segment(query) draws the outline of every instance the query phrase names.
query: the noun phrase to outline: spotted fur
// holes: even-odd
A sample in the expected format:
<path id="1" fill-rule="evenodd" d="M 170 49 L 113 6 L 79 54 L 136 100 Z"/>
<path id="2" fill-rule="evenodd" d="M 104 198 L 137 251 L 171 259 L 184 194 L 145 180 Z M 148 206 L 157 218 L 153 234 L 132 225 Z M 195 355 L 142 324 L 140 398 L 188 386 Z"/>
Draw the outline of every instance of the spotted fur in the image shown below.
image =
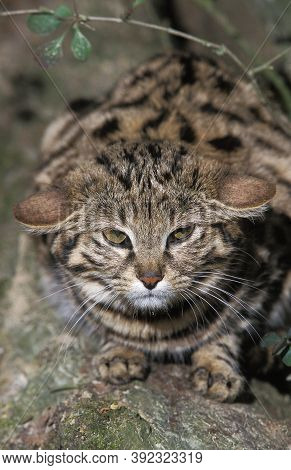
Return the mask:
<path id="1" fill-rule="evenodd" d="M 148 370 L 146 356 L 180 359 L 190 354 L 192 359 L 192 383 L 198 392 L 221 401 L 234 400 L 243 389 L 243 380 L 239 365 L 242 344 L 246 338 L 257 343 L 272 322 L 282 325 L 289 310 L 291 250 L 288 240 L 290 231 L 290 186 L 291 176 L 289 131 L 284 122 L 276 122 L 267 108 L 262 105 L 251 84 L 245 81 L 236 81 L 223 66 L 212 61 L 184 54 L 170 54 L 151 59 L 120 80 L 110 94 L 100 103 L 79 101 L 73 106 L 79 122 L 69 112 L 57 120 L 47 129 L 42 146 L 42 165 L 35 179 L 37 190 L 43 191 L 52 186 L 61 188 L 71 204 L 65 224 L 42 231 L 45 249 L 64 279 L 72 285 L 69 295 L 87 321 L 97 325 L 105 341 L 98 360 L 100 376 L 115 383 L 145 376 Z M 277 193 L 268 206 L 236 208 L 220 198 L 228 174 L 249 175 L 265 179 L 277 184 Z M 113 246 L 103 236 L 105 228 L 118 229 L 128 235 L 129 245 L 124 247 Z M 161 273 L 162 279 L 150 292 L 140 280 L 142 273 Z M 193 226 L 192 234 L 181 242 L 171 243 L 169 237 L 178 227 Z"/>

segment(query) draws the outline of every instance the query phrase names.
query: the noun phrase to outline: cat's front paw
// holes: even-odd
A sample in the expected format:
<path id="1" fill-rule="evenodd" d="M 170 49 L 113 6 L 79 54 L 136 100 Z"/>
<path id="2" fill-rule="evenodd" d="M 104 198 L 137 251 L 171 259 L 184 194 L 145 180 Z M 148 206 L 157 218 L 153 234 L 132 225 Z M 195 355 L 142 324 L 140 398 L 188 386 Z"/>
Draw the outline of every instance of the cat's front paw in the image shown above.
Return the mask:
<path id="1" fill-rule="evenodd" d="M 222 356 L 221 358 L 199 350 L 192 355 L 192 366 L 191 379 L 195 392 L 219 402 L 232 402 L 236 399 L 243 389 L 244 381 L 238 370 L 237 363 L 233 364 L 229 361 L 226 362 Z"/>
<path id="2" fill-rule="evenodd" d="M 94 364 L 97 368 L 100 377 L 103 381 L 118 385 L 127 383 L 135 379 L 144 380 L 149 372 L 149 367 L 145 355 L 141 352 L 132 350 L 122 347 L 116 347 L 104 353 L 94 357 Z"/>

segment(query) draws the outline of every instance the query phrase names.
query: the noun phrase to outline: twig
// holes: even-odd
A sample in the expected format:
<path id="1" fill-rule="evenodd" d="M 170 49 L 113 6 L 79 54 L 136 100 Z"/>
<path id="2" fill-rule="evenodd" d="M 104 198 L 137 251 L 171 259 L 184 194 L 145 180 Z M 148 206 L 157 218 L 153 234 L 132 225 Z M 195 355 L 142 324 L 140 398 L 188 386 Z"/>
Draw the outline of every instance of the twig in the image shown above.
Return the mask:
<path id="1" fill-rule="evenodd" d="M 158 31 L 179 37 L 195 42 L 205 47 L 212 49 L 219 55 L 227 54 L 240 68 L 245 69 L 244 64 L 240 60 L 229 48 L 222 44 L 220 45 L 197 37 L 179 30 L 174 29 L 170 27 L 166 27 L 159 25 L 131 19 L 125 20 L 123 18 L 115 17 L 92 16 L 80 15 L 83 23 L 90 21 L 106 22 L 131 25 L 150 29 Z M 0 12 L 0 16 L 10 16 L 23 15 L 39 13 L 43 10 L 35 9 L 29 10 L 19 10 Z M 44 10 L 48 12 L 55 13 L 51 10 Z"/>
<path id="2" fill-rule="evenodd" d="M 272 65 L 273 63 L 281 58 L 291 51 L 291 46 L 286 49 L 282 51 L 272 58 L 264 63 L 258 66 L 253 68 L 250 72 L 253 76 L 254 75 L 264 70 L 271 69 L 272 69 Z"/>
<path id="3" fill-rule="evenodd" d="M 121 19 L 125 22 L 127 22 L 130 18 L 132 15 L 134 11 L 134 8 L 133 7 L 129 7 L 125 13 L 122 17 Z"/>
<path id="4" fill-rule="evenodd" d="M 26 10 L 20 10 L 6 11 L 2 11 L 0 12 L 0 16 L 4 16 L 2 17 L 8 16 L 27 15 L 32 14 L 39 13 L 43 10 L 39 9 L 30 9 Z M 49 10 L 45 9 L 44 11 L 48 12 L 53 14 L 54 12 L 53 10 Z"/>
<path id="5" fill-rule="evenodd" d="M 77 4 L 77 1 L 76 0 L 72 0 L 73 6 L 74 11 L 76 19 L 78 20 L 79 18 L 79 12 Z"/>
<path id="6" fill-rule="evenodd" d="M 230 21 L 228 17 L 217 7 L 216 3 L 212 0 L 192 0 L 192 2 L 196 4 L 208 14 L 220 25 L 230 38 L 231 38 L 235 41 L 244 52 L 248 55 L 250 54 L 248 42 L 242 37 L 241 33 L 237 30 L 232 21 Z"/>
<path id="7" fill-rule="evenodd" d="M 245 68 L 244 64 L 240 60 L 228 47 L 223 44 L 218 44 L 214 43 L 184 32 L 174 29 L 170 27 L 166 27 L 159 25 L 131 19 L 125 21 L 121 18 L 113 17 L 87 16 L 86 19 L 88 21 L 111 22 L 121 24 L 127 24 L 146 28 L 151 29 L 169 34 L 175 36 L 180 37 L 199 44 L 205 47 L 212 49 L 219 55 L 227 54 L 238 66 L 244 70 Z"/>
<path id="8" fill-rule="evenodd" d="M 132 19 L 126 19 L 118 17 L 90 16 L 79 14 L 80 22 L 85 26 L 89 22 L 103 22 L 130 25 L 154 30 L 185 39 L 196 43 L 210 49 L 218 55 L 228 55 L 238 67 L 243 70 L 256 88 L 257 88 L 254 76 L 258 73 L 270 68 L 270 65 L 288 53 L 291 49 L 290 47 L 263 64 L 246 71 L 246 67 L 243 63 L 228 47 L 223 44 L 218 44 L 211 41 L 208 41 L 193 35 L 173 28 Z M 20 10 L 4 11 L 0 12 L 0 17 L 26 15 L 38 13 L 43 11 L 54 14 L 54 10 L 44 9 L 29 9 L 27 10 Z M 220 23 L 227 27 L 226 29 L 229 34 L 235 36 L 237 32 L 234 28 L 230 28 L 230 24 L 225 16 L 219 17 Z M 216 20 L 218 18 L 215 12 Z M 197 3 L 201 4 L 200 0 Z"/>
<path id="9" fill-rule="evenodd" d="M 254 66 L 249 69 L 248 78 L 253 77 L 259 73 L 261 73 L 265 78 L 276 90 L 280 96 L 282 105 L 290 119 L 291 117 L 291 95 L 290 90 L 278 72 L 277 72 L 270 67 L 273 63 L 290 52 L 291 48 L 289 47 L 274 57 L 262 64 L 257 65 L 254 62 Z M 242 37 L 240 31 L 235 28 L 227 16 L 219 10 L 213 0 L 191 0 L 205 11 L 222 27 L 226 34 L 234 40 L 245 54 L 250 57 L 254 57 L 254 52 L 251 45 Z M 278 19 L 276 23 L 277 24 L 285 14 L 291 5 L 291 2 L 289 2 Z"/>

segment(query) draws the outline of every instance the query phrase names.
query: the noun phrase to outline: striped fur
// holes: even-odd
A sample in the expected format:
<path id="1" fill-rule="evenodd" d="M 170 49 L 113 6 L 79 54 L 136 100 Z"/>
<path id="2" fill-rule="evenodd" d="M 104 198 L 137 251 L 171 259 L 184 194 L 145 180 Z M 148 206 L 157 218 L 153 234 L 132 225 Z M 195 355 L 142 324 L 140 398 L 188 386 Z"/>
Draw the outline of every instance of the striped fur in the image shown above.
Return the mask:
<path id="1" fill-rule="evenodd" d="M 63 226 L 53 229 L 44 237 L 45 247 L 65 281 L 71 283 L 70 295 L 86 319 L 99 324 L 104 335 L 104 347 L 100 353 L 99 370 L 102 378 L 118 383 L 145 376 L 147 369 L 144 353 L 159 357 L 183 358 L 187 354 L 192 354 L 192 384 L 197 391 L 220 401 L 234 400 L 244 387 L 239 365 L 242 343 L 247 340 L 257 343 L 272 321 L 282 325 L 289 308 L 291 251 L 288 241 L 290 226 L 290 136 L 284 122 L 274 121 L 268 109 L 261 104 L 250 84 L 244 81 L 238 82 L 220 65 L 208 60 L 181 54 L 173 54 L 154 58 L 122 78 L 104 101 L 98 104 L 81 102 L 75 108 L 80 124 L 68 113 L 56 120 L 46 132 L 42 146 L 43 161 L 35 180 L 38 191 L 55 185 L 64 191 L 74 212 Z M 234 173 L 264 178 L 277 184 L 277 193 L 267 209 L 265 205 L 240 210 L 225 204 L 219 198 L 225 175 Z M 123 248 L 111 245 L 103 236 L 105 228 L 115 228 L 127 234 L 131 244 Z M 163 278 L 150 293 L 139 279 L 143 272 L 161 272 Z M 192 234 L 181 243 L 171 243 L 169 237 L 178 227 L 193 226 Z"/>

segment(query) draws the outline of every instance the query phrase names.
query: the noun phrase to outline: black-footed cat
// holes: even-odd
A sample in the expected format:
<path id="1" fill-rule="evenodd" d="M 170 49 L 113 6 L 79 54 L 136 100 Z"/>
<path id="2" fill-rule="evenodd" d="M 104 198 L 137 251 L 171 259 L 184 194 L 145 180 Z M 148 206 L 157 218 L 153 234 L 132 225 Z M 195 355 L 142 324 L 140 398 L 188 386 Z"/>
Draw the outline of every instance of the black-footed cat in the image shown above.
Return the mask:
<path id="1" fill-rule="evenodd" d="M 135 378 L 143 379 L 148 372 L 148 356 L 180 358 L 191 353 L 193 387 L 197 392 L 220 401 L 233 401 L 242 390 L 244 381 L 239 366 L 242 339 L 247 335 L 257 343 L 267 329 L 271 318 L 282 324 L 289 308 L 291 285 L 291 246 L 289 242 L 291 209 L 291 138 L 284 128 L 274 121 L 270 112 L 262 105 L 251 84 L 245 81 L 236 82 L 223 67 L 210 60 L 183 54 L 170 54 L 149 60 L 120 80 L 103 102 L 77 110 L 78 121 L 68 112 L 51 124 L 44 137 L 42 148 L 42 165 L 35 179 L 36 193 L 15 207 L 16 219 L 38 235 L 44 234 L 45 250 L 52 258 L 64 281 L 71 283 L 70 296 L 84 317 L 98 322 L 103 341 L 97 367 L 101 378 L 114 383 L 123 383 Z"/>

